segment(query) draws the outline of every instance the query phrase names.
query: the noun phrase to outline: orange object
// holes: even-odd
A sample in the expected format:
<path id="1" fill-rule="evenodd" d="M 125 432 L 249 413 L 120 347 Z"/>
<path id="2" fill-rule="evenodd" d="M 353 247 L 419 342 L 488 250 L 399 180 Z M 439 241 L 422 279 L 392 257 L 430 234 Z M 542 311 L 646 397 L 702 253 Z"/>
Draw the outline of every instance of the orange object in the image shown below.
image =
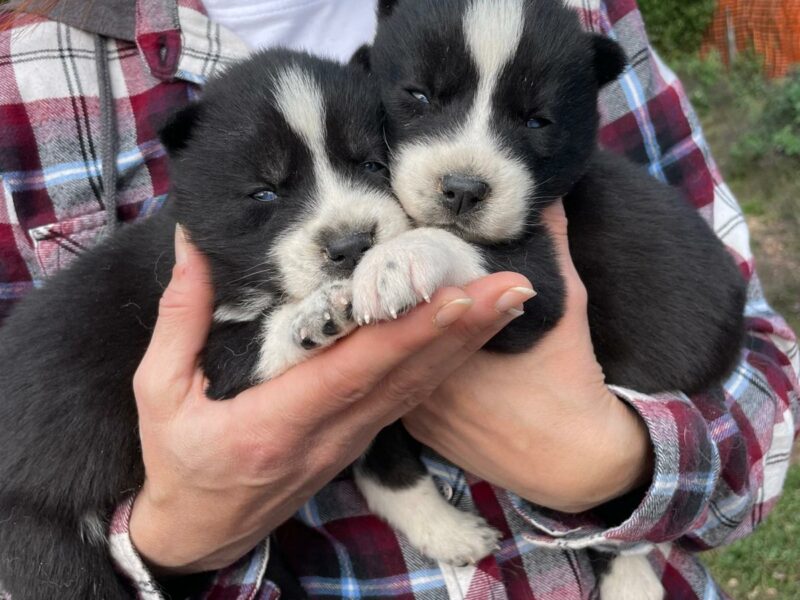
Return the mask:
<path id="1" fill-rule="evenodd" d="M 752 48 L 764 59 L 765 73 L 771 77 L 783 77 L 793 65 L 800 63 L 800 0 L 719 0 L 714 16 L 712 25 L 703 44 L 704 51 L 715 47 L 726 62 L 730 62 L 730 50 L 732 45 L 738 53 Z"/>

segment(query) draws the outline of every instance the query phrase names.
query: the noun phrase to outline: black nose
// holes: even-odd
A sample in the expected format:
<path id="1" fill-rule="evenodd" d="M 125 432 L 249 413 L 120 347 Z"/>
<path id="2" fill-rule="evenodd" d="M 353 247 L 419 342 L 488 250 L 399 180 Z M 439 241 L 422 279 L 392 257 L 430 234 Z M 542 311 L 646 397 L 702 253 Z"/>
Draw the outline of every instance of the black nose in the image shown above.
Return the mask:
<path id="1" fill-rule="evenodd" d="M 485 182 L 479 179 L 458 175 L 447 175 L 442 178 L 442 197 L 443 203 L 454 215 L 460 215 L 468 212 L 477 206 L 477 204 L 486 198 L 490 190 L 490 186 Z"/>
<path id="2" fill-rule="evenodd" d="M 332 240 L 325 246 L 325 251 L 329 259 L 339 268 L 350 271 L 354 269 L 365 252 L 370 249 L 373 244 L 373 237 L 371 233 L 350 233 L 346 235 Z"/>

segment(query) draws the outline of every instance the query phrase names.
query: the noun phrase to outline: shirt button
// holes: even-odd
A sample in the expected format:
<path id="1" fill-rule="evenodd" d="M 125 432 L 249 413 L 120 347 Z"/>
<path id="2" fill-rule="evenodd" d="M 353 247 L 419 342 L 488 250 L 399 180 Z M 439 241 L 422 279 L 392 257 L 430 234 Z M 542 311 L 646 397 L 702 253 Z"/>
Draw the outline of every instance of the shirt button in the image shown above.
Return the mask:
<path id="1" fill-rule="evenodd" d="M 438 486 L 443 496 L 449 501 L 453 498 L 453 494 L 454 494 L 452 486 L 445 482 L 440 481 Z"/>

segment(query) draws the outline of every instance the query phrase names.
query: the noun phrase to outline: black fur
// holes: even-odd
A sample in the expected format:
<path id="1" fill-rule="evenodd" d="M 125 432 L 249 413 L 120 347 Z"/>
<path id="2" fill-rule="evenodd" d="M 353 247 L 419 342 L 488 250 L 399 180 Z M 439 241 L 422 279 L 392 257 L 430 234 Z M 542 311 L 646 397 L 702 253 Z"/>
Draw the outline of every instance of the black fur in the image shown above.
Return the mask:
<path id="1" fill-rule="evenodd" d="M 20 302 L 0 331 L 0 582 L 15 600 L 128 598 L 132 593 L 114 572 L 105 542 L 82 537 L 81 519 L 89 513 L 107 522 L 116 503 L 139 488 L 144 478 L 131 380 L 148 344 L 157 315 L 158 301 L 174 263 L 173 239 L 176 222 L 181 222 L 192 240 L 210 260 L 217 305 L 236 301 L 242 294 L 267 293 L 282 299 L 285 291 L 273 268 L 262 269 L 268 249 L 283 227 L 314 210 L 307 198 L 314 181 L 310 153 L 273 106 L 272 80 L 278 71 L 290 65 L 297 65 L 316 79 L 327 101 L 328 150 L 337 168 L 368 187 L 387 185 L 359 167 L 364 160 L 385 160 L 378 95 L 363 70 L 280 50 L 257 54 L 208 84 L 201 101 L 176 115 L 161 135 L 171 154 L 172 188 L 167 206 L 151 220 L 127 227 L 83 256 Z M 225 398 L 250 385 L 255 355 L 251 345 L 260 323 L 220 323 L 214 327 L 202 362 L 211 380 L 210 396 Z M 287 202 L 260 203 L 248 196 L 265 181 L 275 182 Z"/>
<path id="2" fill-rule="evenodd" d="M 680 194 L 622 158 L 597 150 L 597 96 L 601 86 L 617 77 L 624 66 L 624 53 L 614 41 L 581 31 L 576 14 L 554 1 L 526 1 L 524 33 L 515 57 L 503 71 L 494 95 L 492 126 L 504 149 L 523 162 L 534 176 L 538 186 L 529 201 L 529 223 L 521 236 L 481 245 L 493 269 L 518 270 L 530 277 L 540 295 L 526 304 L 526 317 L 516 320 L 487 346 L 500 351 L 519 351 L 529 347 L 557 322 L 563 310 L 563 287 L 550 240 L 539 220 L 540 209 L 562 196 L 569 219 L 569 237 L 573 260 L 589 292 L 593 340 L 609 382 L 649 392 L 677 389 L 690 393 L 705 389 L 726 375 L 737 357 L 743 336 L 744 281 L 733 261 L 707 224 Z M 389 16 L 381 20 L 369 58 L 387 108 L 387 131 L 391 148 L 430 136 L 446 136 L 465 120 L 475 93 L 477 74 L 463 36 L 461 21 L 468 0 L 397 0 Z M 525 128 L 525 116 L 533 113 L 546 115 L 553 124 L 537 131 Z M 408 88 L 423 89 L 431 100 L 431 108 L 423 108 L 409 96 Z"/>
<path id="3" fill-rule="evenodd" d="M 564 311 L 564 286 L 551 239 L 540 220 L 540 209 L 562 196 L 569 221 L 569 240 L 573 261 L 587 289 L 592 341 L 608 382 L 648 393 L 672 390 L 697 393 L 719 382 L 734 366 L 743 338 L 744 280 L 719 239 L 679 192 L 653 179 L 643 169 L 597 148 L 598 89 L 620 76 L 625 64 L 625 53 L 614 41 L 582 31 L 576 15 L 553 0 L 525 1 L 524 33 L 516 54 L 502 72 L 493 95 L 492 131 L 504 150 L 523 162 L 538 184 L 528 203 L 528 222 L 521 235 L 480 244 L 492 271 L 509 270 L 524 273 L 533 283 L 539 295 L 525 304 L 525 315 L 513 322 L 486 346 L 501 353 L 527 350 L 557 323 Z M 470 55 L 461 20 L 470 0 L 398 0 L 383 4 L 377 35 L 369 54 L 369 66 L 378 78 L 387 112 L 386 132 L 393 152 L 408 143 L 449 137 L 465 122 L 476 94 L 479 73 Z M 408 487 L 426 473 L 419 459 L 403 478 L 385 461 L 365 461 L 375 479 L 390 487 Z M 408 451 L 380 445 L 402 444 L 394 434 L 379 438 L 370 453 L 405 456 Z M 533 114 L 553 123 L 542 129 L 527 129 L 525 120 Z M 411 91 L 423 92 L 430 103 L 419 103 Z"/>

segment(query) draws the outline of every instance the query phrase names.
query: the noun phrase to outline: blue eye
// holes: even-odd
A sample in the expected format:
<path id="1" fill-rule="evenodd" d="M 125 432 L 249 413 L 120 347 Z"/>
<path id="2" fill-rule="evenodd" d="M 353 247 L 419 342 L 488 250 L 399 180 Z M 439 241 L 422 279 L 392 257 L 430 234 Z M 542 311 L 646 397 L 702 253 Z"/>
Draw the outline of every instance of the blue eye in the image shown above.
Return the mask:
<path id="1" fill-rule="evenodd" d="M 260 202 L 272 202 L 278 199 L 278 195 L 273 191 L 268 189 L 264 189 L 256 192 L 250 195 L 250 197 Z"/>
<path id="2" fill-rule="evenodd" d="M 417 90 L 408 90 L 409 92 L 415 99 L 424 104 L 430 104 L 429 98 L 423 93 Z"/>
<path id="3" fill-rule="evenodd" d="M 368 161 L 361 164 L 362 168 L 366 171 L 370 173 L 380 173 L 389 169 L 383 164 L 379 162 L 373 161 Z"/>
<path id="4" fill-rule="evenodd" d="M 552 122 L 544 118 L 538 117 L 540 118 L 535 117 L 529 119 L 526 124 L 527 127 L 531 129 L 540 129 L 548 126 L 552 124 Z"/>

